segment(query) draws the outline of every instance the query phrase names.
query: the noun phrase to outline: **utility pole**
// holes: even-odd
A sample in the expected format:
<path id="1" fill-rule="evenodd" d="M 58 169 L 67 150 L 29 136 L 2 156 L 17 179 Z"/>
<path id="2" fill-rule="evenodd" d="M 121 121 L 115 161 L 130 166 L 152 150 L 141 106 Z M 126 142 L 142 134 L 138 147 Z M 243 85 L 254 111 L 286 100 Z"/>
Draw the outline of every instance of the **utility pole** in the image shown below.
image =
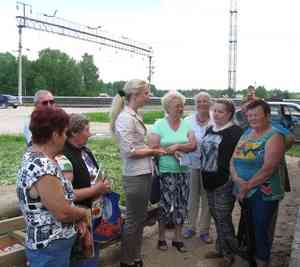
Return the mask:
<path id="1" fill-rule="evenodd" d="M 22 105 L 23 101 L 22 100 L 22 76 L 22 30 L 25 26 L 25 20 L 27 8 L 30 8 L 30 14 L 32 11 L 32 6 L 28 4 L 21 2 L 16 2 L 17 6 L 16 7 L 18 11 L 20 8 L 24 19 L 19 21 L 18 26 L 17 24 L 18 30 L 19 39 L 18 42 L 18 100 L 20 105 Z"/>
<path id="2" fill-rule="evenodd" d="M 149 86 L 151 84 L 152 72 L 153 67 L 152 64 L 152 55 L 151 55 L 147 58 L 149 58 L 149 71 L 148 78 Z"/>
<path id="3" fill-rule="evenodd" d="M 18 100 L 20 105 L 22 105 L 22 26 L 18 26 L 19 41 L 18 50 Z"/>
<path id="4" fill-rule="evenodd" d="M 230 5 L 230 9 L 229 13 L 230 13 L 229 44 L 229 52 L 228 73 L 228 89 L 233 92 L 236 91 L 236 75 L 237 69 L 236 71 L 237 63 L 237 13 L 238 15 L 237 6 L 237 0 L 229 0 L 231 1 Z"/>

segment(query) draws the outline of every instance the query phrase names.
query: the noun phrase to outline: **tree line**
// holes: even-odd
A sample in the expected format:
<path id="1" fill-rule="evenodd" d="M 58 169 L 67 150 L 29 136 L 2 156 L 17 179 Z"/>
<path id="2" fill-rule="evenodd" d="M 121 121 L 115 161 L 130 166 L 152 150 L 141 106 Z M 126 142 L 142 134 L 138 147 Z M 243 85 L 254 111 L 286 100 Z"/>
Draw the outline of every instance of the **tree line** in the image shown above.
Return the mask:
<path id="1" fill-rule="evenodd" d="M 47 88 L 51 90 L 54 95 L 61 96 L 98 96 L 101 94 L 106 94 L 113 97 L 123 86 L 126 81 L 116 81 L 104 83 L 99 74 L 99 70 L 95 64 L 93 56 L 86 53 L 82 55 L 81 59 L 77 61 L 65 53 L 57 49 L 52 49 L 48 48 L 40 51 L 36 60 L 30 60 L 25 56 L 22 57 L 22 63 L 23 75 L 22 79 L 23 89 L 23 94 L 31 96 L 39 89 Z M 5 93 L 15 95 L 17 94 L 18 80 L 18 59 L 12 54 L 7 52 L 5 53 L 0 53 L 0 93 Z M 257 86 L 257 96 L 264 98 L 298 98 L 297 94 L 286 91 L 288 90 L 273 89 L 268 91 L 264 86 Z M 246 89 L 234 92 L 227 89 L 213 89 L 207 90 L 213 97 L 234 96 L 243 96 L 247 93 Z M 204 89 L 183 89 L 178 90 L 187 97 L 192 97 Z M 151 83 L 151 92 L 153 96 L 162 97 L 166 91 L 158 89 Z"/>

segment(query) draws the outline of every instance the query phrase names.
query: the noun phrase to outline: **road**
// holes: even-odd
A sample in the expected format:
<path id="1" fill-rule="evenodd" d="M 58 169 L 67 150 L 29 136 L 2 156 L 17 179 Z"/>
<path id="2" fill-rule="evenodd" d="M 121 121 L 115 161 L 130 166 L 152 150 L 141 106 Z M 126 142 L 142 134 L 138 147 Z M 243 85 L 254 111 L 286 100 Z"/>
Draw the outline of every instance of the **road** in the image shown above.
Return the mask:
<path id="1" fill-rule="evenodd" d="M 0 134 L 22 134 L 23 130 L 24 124 L 28 119 L 34 107 L 23 107 L 23 106 L 16 109 L 10 108 L 4 109 L 0 109 Z M 107 112 L 110 108 L 63 108 L 69 113 L 78 113 L 97 112 L 101 111 L 102 112 Z M 91 123 L 92 133 L 102 135 L 109 133 L 108 123 Z"/>

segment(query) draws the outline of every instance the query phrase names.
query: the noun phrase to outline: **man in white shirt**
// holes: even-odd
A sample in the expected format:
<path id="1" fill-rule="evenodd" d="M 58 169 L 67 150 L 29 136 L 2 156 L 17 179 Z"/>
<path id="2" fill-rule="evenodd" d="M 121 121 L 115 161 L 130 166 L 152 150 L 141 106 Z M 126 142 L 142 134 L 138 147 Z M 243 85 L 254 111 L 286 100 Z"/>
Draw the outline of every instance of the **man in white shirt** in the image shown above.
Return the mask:
<path id="1" fill-rule="evenodd" d="M 48 106 L 54 106 L 55 104 L 55 102 L 54 97 L 50 91 L 46 90 L 40 90 L 38 91 L 37 91 L 34 97 L 34 104 L 37 109 L 37 107 Z M 27 145 L 30 146 L 31 146 L 31 136 L 32 136 L 31 132 L 29 128 L 29 120 L 27 120 L 24 125 L 23 133 L 25 137 Z"/>

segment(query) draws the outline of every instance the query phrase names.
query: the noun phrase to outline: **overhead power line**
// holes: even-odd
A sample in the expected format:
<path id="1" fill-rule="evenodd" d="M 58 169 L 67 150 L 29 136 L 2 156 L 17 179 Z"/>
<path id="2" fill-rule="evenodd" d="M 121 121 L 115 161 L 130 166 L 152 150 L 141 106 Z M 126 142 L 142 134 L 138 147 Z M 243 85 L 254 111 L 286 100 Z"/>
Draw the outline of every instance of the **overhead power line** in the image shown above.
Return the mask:
<path id="1" fill-rule="evenodd" d="M 57 10 L 51 15 L 39 13 L 35 15 L 32 14 L 32 6 L 21 2 L 17 2 L 17 7 L 18 15 L 16 16 L 17 24 L 19 31 L 19 98 L 19 102 L 22 103 L 22 79 L 20 79 L 20 72 L 22 75 L 22 29 L 27 28 L 35 30 L 47 32 L 64 36 L 94 43 L 120 50 L 141 56 L 147 57 L 149 61 L 148 66 L 149 71 L 148 76 L 149 84 L 151 81 L 151 77 L 153 73 L 152 59 L 153 55 L 153 51 L 152 47 L 144 43 L 122 36 L 118 36 L 103 30 L 101 26 L 93 27 L 73 22 L 62 18 L 56 17 Z"/>

